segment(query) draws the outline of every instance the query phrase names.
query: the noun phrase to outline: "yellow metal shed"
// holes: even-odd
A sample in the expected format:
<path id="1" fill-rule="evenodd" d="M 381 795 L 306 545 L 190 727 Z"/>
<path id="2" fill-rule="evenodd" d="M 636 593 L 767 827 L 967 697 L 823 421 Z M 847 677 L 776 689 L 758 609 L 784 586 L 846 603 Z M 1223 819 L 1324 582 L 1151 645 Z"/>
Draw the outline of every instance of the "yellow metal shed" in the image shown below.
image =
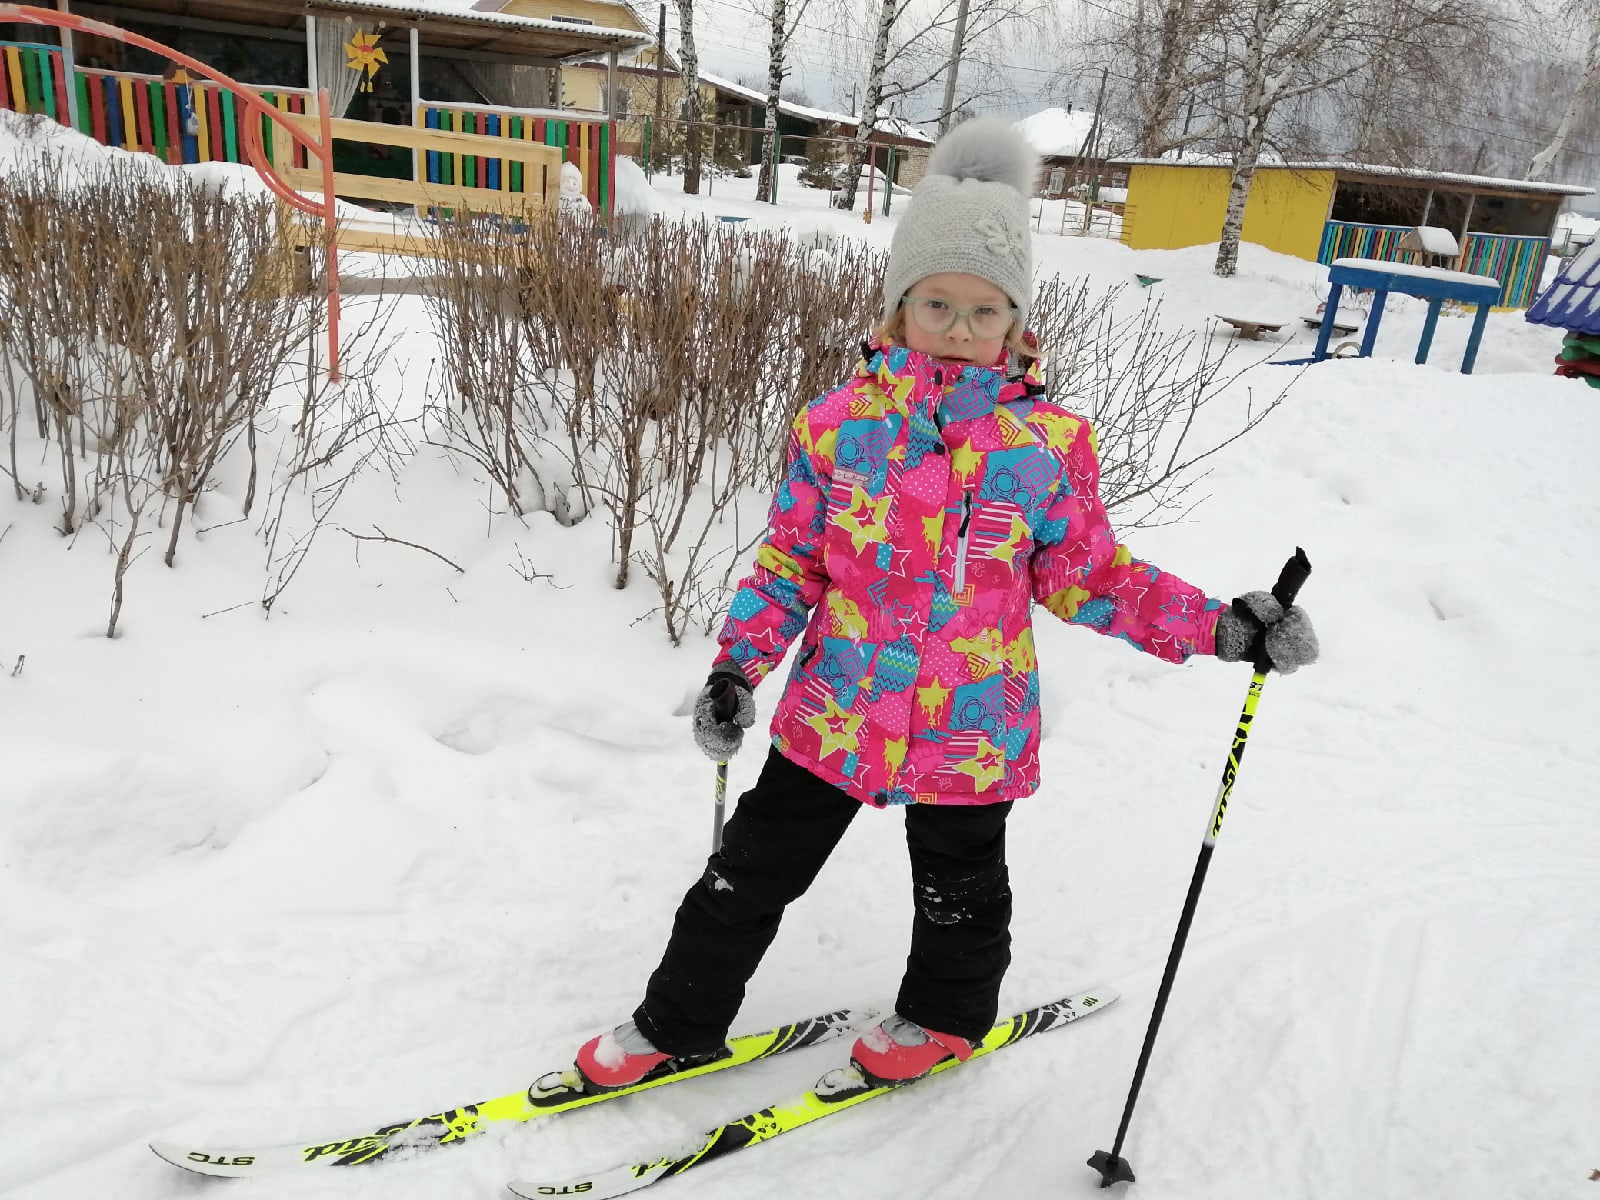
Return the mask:
<path id="1" fill-rule="evenodd" d="M 1122 240 L 1133 249 L 1174 249 L 1217 241 L 1225 217 L 1231 171 L 1226 167 L 1139 164 L 1131 166 Z M 1242 239 L 1282 253 L 1315 261 L 1336 190 L 1336 174 L 1332 169 L 1289 170 L 1258 170 L 1247 201 Z"/>

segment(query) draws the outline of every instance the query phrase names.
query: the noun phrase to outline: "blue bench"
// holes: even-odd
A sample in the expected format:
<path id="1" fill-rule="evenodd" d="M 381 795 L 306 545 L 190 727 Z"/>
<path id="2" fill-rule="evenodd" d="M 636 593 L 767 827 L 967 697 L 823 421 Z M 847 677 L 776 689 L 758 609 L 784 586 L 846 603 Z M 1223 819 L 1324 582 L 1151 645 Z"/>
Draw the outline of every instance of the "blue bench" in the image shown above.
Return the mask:
<path id="1" fill-rule="evenodd" d="M 1499 301 L 1503 287 L 1496 278 L 1367 259 L 1350 258 L 1334 260 L 1329 269 L 1330 290 L 1311 363 L 1328 359 L 1328 346 L 1335 329 L 1341 294 L 1346 287 L 1372 290 L 1375 294 L 1369 313 L 1358 356 L 1370 358 L 1389 292 L 1394 291 L 1429 300 L 1428 314 L 1414 361 L 1419 365 L 1426 363 L 1443 301 L 1453 300 L 1476 305 L 1474 320 L 1461 370 L 1465 375 L 1472 372 L 1491 306 Z"/>

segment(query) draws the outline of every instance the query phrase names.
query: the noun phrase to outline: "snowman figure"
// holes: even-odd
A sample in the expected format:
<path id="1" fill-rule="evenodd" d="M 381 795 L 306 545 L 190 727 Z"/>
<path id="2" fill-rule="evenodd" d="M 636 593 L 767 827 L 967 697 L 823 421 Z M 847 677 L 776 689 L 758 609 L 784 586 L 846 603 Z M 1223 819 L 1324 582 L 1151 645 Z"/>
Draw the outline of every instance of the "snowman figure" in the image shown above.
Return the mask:
<path id="1" fill-rule="evenodd" d="M 561 167 L 560 176 L 558 211 L 561 219 L 585 227 L 593 223 L 593 207 L 584 193 L 584 185 L 581 171 L 574 163 L 564 162 Z"/>

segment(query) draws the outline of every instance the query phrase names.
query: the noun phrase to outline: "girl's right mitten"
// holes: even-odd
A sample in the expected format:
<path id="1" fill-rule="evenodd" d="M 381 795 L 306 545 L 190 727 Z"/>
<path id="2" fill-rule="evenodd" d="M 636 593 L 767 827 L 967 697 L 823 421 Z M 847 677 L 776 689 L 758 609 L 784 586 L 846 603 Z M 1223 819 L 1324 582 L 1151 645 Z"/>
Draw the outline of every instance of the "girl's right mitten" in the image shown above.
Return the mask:
<path id="1" fill-rule="evenodd" d="M 741 747 L 744 730 L 754 725 L 755 713 L 752 688 L 742 673 L 726 668 L 714 669 L 696 699 L 692 717 L 694 742 L 712 761 L 722 763 L 732 758 Z M 732 699 L 732 716 L 730 720 L 719 720 L 717 709 L 727 710 Z"/>

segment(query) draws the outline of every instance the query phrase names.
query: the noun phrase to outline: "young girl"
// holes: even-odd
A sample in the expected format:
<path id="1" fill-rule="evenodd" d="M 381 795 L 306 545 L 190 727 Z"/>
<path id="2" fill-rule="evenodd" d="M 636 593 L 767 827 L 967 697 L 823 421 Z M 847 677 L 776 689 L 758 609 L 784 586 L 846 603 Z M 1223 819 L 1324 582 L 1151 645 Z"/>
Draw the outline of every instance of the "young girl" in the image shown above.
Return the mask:
<path id="1" fill-rule="evenodd" d="M 996 1019 L 1000 982 L 1009 963 L 1012 900 L 1003 847 L 1012 802 L 1037 790 L 1040 686 L 1029 617 L 1033 605 L 1175 663 L 1197 653 L 1238 661 L 1262 645 L 1279 671 L 1314 661 L 1316 639 L 1302 610 L 1283 611 L 1267 592 L 1251 593 L 1228 605 L 1134 557 L 1116 540 L 1099 497 L 1095 438 L 1087 422 L 1044 399 L 1035 355 L 1024 337 L 1032 276 L 1029 206 L 1037 163 L 1013 127 L 991 119 L 963 123 L 937 146 L 894 236 L 884 284 L 884 324 L 850 381 L 806 406 L 793 425 L 786 476 L 775 496 L 754 571 L 733 598 L 713 670 L 694 710 L 694 739 L 713 760 L 727 761 L 754 720 L 753 689 L 800 635 L 802 644 L 772 721 L 772 747 L 756 786 L 742 796 L 704 873 L 682 900 L 665 954 L 631 1020 L 580 1048 L 575 1066 L 596 1090 L 628 1086 L 653 1072 L 717 1056 L 786 905 L 805 892 L 860 808 L 905 805 L 915 908 L 911 947 L 894 1014 L 854 1043 L 852 1059 L 872 1080 L 907 1081 L 952 1055 L 964 1060 Z M 737 703 L 732 722 L 718 722 L 715 703 L 731 688 Z"/>

